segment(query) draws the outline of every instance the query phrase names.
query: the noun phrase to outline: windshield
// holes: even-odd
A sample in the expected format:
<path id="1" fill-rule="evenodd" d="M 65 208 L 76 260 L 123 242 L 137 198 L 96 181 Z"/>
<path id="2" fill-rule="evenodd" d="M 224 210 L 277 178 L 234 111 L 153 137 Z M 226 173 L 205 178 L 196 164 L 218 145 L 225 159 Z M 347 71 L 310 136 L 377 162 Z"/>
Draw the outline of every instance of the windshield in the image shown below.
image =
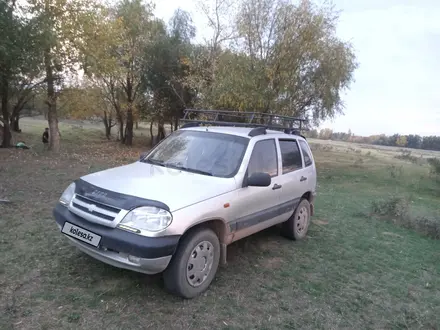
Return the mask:
<path id="1" fill-rule="evenodd" d="M 235 175 L 238 170 L 250 139 L 243 137 L 225 134 L 201 131 L 191 131 L 181 130 L 176 131 L 164 140 L 148 157 L 143 159 L 142 162 L 184 170 L 191 172 L 220 177 L 231 177 Z"/>

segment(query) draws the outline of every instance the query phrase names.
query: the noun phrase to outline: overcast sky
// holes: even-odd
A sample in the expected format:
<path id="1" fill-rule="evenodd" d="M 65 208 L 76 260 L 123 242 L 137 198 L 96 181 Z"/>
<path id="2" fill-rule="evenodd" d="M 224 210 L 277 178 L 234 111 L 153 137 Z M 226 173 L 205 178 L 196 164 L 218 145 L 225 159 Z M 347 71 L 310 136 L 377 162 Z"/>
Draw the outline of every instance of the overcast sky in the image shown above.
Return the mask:
<path id="1" fill-rule="evenodd" d="M 388 134 L 399 133 L 404 134 L 415 133 L 423 135 L 440 135 L 440 58 L 440 0 L 334 0 L 335 8 L 341 11 L 338 34 L 342 39 L 351 41 L 354 46 L 360 66 L 355 73 L 355 81 L 344 96 L 345 104 L 345 115 L 338 116 L 333 122 L 325 122 L 320 128 L 329 127 L 336 131 L 347 131 L 351 129 L 353 133 L 361 135 L 384 133 Z M 168 21 L 178 7 L 191 12 L 196 28 L 200 40 L 206 31 L 204 16 L 197 10 L 196 0 L 156 0 L 156 15 Z M 323 0 L 316 0 L 317 4 Z"/>

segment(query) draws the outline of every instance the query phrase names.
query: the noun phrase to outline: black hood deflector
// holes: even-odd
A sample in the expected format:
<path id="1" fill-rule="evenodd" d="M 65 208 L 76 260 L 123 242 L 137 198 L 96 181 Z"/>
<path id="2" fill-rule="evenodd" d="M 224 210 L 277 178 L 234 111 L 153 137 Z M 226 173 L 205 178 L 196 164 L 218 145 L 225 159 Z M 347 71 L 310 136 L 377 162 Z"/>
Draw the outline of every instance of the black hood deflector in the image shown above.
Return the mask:
<path id="1" fill-rule="evenodd" d="M 101 203 L 116 207 L 121 209 L 130 210 L 138 207 L 145 206 L 149 206 L 156 207 L 170 211 L 168 205 L 158 201 L 146 199 L 134 196 L 123 194 L 105 189 L 94 185 L 82 179 L 75 180 L 76 187 L 75 188 L 75 193 L 82 196 L 95 201 Z"/>

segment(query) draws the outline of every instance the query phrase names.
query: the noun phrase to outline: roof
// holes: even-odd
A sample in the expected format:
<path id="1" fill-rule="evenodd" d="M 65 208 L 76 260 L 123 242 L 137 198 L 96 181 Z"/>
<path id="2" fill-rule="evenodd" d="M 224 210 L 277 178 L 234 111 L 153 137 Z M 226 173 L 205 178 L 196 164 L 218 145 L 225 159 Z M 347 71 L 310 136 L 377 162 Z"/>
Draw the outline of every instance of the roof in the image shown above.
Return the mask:
<path id="1" fill-rule="evenodd" d="M 200 127 L 195 127 L 181 128 L 181 130 L 203 131 L 207 131 L 217 133 L 227 134 L 251 138 L 248 134 L 255 127 L 244 127 L 222 126 L 212 126 L 206 127 L 198 126 Z M 268 130 L 270 129 L 266 130 L 267 135 L 271 134 L 275 135 L 284 136 L 293 136 L 290 134 L 286 134 L 286 133 L 274 130 Z M 259 135 L 257 136 L 261 136 L 263 135 Z"/>

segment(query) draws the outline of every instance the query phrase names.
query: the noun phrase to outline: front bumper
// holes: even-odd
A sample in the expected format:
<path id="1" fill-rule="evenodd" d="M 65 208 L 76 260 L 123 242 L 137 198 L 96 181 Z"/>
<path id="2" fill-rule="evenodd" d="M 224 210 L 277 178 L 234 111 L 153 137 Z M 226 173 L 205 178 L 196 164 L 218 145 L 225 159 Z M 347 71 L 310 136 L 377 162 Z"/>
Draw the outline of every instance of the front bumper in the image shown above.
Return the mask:
<path id="1" fill-rule="evenodd" d="M 177 247 L 180 236 L 151 237 L 145 237 L 116 228 L 105 227 L 87 221 L 70 212 L 66 207 L 59 204 L 52 211 L 60 231 L 66 221 L 101 236 L 101 240 L 98 247 L 91 246 L 76 239 L 66 235 L 70 243 L 83 252 L 98 260 L 116 267 L 147 274 L 156 274 L 165 270 L 169 263 Z"/>

